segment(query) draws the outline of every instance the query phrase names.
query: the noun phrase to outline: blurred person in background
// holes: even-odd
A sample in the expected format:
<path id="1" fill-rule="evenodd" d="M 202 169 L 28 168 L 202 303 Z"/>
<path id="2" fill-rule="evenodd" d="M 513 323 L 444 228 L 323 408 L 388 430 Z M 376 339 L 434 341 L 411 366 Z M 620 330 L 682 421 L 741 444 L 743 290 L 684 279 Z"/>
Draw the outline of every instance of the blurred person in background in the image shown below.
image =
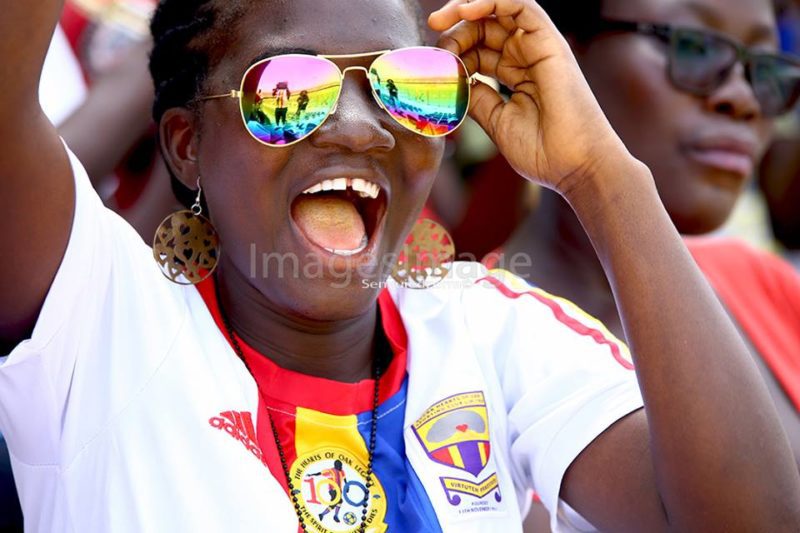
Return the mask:
<path id="1" fill-rule="evenodd" d="M 604 111 L 632 154 L 651 168 L 662 200 L 679 231 L 685 235 L 702 235 L 722 226 L 769 145 L 774 118 L 797 99 L 799 63 L 772 58 L 753 67 L 736 60 L 745 46 L 749 54 L 776 53 L 779 48 L 775 6 L 771 0 L 608 0 L 576 1 L 548 0 L 541 2 L 568 38 L 583 70 Z M 786 263 L 734 240 L 687 238 L 689 248 L 749 345 L 792 442 L 796 460 L 800 465 L 800 279 Z M 541 207 L 530 215 L 498 253 L 487 256 L 485 263 L 508 268 L 513 257 L 530 257 L 531 266 L 513 271 L 546 291 L 566 297 L 603 321 L 615 335 L 625 338 L 610 286 L 580 223 L 566 203 L 553 194 L 545 193 Z M 763 83 L 754 90 L 752 79 L 782 71 L 786 76 L 772 79 L 774 93 Z"/>
<path id="2" fill-rule="evenodd" d="M 69 118 L 64 138 L 86 164 L 87 173 L 106 204 L 128 221 L 147 242 L 151 239 L 156 227 L 176 205 L 165 166 L 156 146 L 155 128 L 150 113 L 153 100 L 153 90 L 147 69 L 147 60 L 151 46 L 148 23 L 158 0 L 67 0 L 61 18 L 61 24 L 82 70 L 90 92 L 79 111 Z"/>

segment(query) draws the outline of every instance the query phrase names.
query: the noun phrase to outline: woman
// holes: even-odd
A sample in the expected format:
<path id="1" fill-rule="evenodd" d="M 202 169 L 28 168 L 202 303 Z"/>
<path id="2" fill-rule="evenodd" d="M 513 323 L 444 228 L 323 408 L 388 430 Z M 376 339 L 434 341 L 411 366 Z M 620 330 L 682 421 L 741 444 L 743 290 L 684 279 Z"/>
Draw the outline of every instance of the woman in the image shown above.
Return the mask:
<path id="1" fill-rule="evenodd" d="M 621 346 L 563 302 L 528 291 L 512 278 L 486 275 L 477 265 L 455 263 L 446 288 L 414 291 L 386 281 L 391 265 L 378 260 L 398 251 L 422 207 L 442 155 L 442 137 L 421 137 L 403 118 L 375 105 L 375 88 L 362 77 L 374 64 L 402 57 L 411 70 L 458 64 L 446 51 L 407 49 L 421 38 L 408 2 L 297 0 L 293 2 L 162 2 L 152 24 L 155 46 L 151 59 L 162 148 L 174 177 L 197 195 L 193 211 L 209 215 L 224 246 L 217 271 L 195 289 L 165 282 L 129 229 L 99 206 L 79 165 L 42 117 L 32 90 L 61 2 L 3 0 L 0 26 L 3 88 L 0 208 L 8 217 L 2 232 L 15 258 L 2 264 L 1 335 L 15 346 L 0 369 L 0 429 L 7 435 L 29 528 L 36 530 L 292 531 L 421 530 L 511 531 L 520 529 L 520 503 L 534 487 L 548 506 L 608 530 L 796 530 L 800 525 L 800 482 L 776 414 L 744 348 L 660 206 L 648 169 L 630 156 L 602 115 L 564 41 L 535 2 L 506 0 L 454 1 L 429 19 L 447 49 L 463 57 L 469 70 L 496 77 L 516 91 L 509 103 L 485 85 L 474 85 L 470 111 L 520 173 L 564 194 L 584 223 L 614 284 L 637 364 L 635 376 Z M 339 71 L 347 71 L 327 121 L 297 141 L 257 139 L 243 121 L 257 82 L 279 64 L 304 81 L 308 64 L 331 74 L 315 85 L 322 94 L 339 90 Z M 343 178 L 347 190 L 317 195 L 328 181 L 336 189 Z M 208 227 L 197 248 L 214 244 Z M 192 262 L 196 250 L 172 250 Z M 466 95 L 465 76 L 450 78 Z M 294 258 L 299 270 L 275 260 Z M 216 251 L 203 248 L 208 267 Z"/>
<path id="2" fill-rule="evenodd" d="M 658 36 L 639 33 L 620 25 L 620 21 L 647 22 L 700 31 L 700 37 L 725 40 L 709 41 L 705 49 L 711 55 L 712 43 L 739 42 L 758 52 L 774 52 L 778 46 L 773 0 L 743 1 L 696 1 L 607 0 L 590 3 L 578 18 L 576 6 L 548 1 L 546 6 L 573 44 L 579 63 L 607 116 L 631 152 L 652 170 L 660 196 L 678 230 L 685 235 L 698 235 L 717 229 L 729 216 L 739 196 L 768 147 L 773 115 L 786 109 L 764 109 L 770 105 L 745 78 L 744 64 L 732 65 L 723 58 L 729 69 L 712 89 L 701 95 L 675 80 L 683 61 Z M 689 239 L 691 252 L 744 335 L 765 379 L 791 441 L 796 461 L 800 466 L 800 279 L 781 261 L 734 241 Z M 504 247 L 506 256 L 522 253 L 532 256 L 532 268 L 514 271 L 536 285 L 570 299 L 601 320 L 619 337 L 624 334 L 611 289 L 589 241 L 569 206 L 550 193 L 540 211 L 531 215 Z M 709 76 L 720 70 L 712 61 L 701 64 L 697 72 Z M 787 103 L 796 102 L 797 92 L 786 91 Z"/>

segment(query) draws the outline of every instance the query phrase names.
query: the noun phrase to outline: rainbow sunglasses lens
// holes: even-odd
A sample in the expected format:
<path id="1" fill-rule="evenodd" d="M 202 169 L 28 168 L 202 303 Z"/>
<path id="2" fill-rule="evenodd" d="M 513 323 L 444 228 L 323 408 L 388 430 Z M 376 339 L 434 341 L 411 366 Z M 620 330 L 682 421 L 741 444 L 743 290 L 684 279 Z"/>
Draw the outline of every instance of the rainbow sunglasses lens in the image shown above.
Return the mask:
<path id="1" fill-rule="evenodd" d="M 269 146 L 287 146 L 308 137 L 322 125 L 336 107 L 342 86 L 343 74 L 336 64 L 322 56 L 290 54 L 274 57 L 255 64 L 246 72 L 242 82 L 240 106 L 246 128 L 255 139 Z M 465 119 L 469 103 L 470 79 L 462 61 L 452 53 L 434 48 L 418 47 L 395 50 L 379 56 L 369 68 L 369 77 L 374 95 L 383 108 L 401 125 L 421 135 L 435 137 L 446 135 L 456 129 Z"/>
<path id="2" fill-rule="evenodd" d="M 462 61 L 449 51 L 421 47 L 396 50 L 378 57 L 371 66 L 369 74 L 373 91 L 389 114 L 399 123 L 408 129 L 425 136 L 436 137 L 446 135 L 457 129 L 466 117 L 470 95 L 470 78 Z"/>
<path id="3" fill-rule="evenodd" d="M 263 61 L 252 66 L 244 76 L 241 97 L 241 111 L 248 131 L 260 142 L 273 146 L 287 145 L 302 139 L 314 132 L 326 119 L 336 104 L 341 88 L 341 73 L 335 64 L 323 58 L 307 55 L 284 55 Z"/>

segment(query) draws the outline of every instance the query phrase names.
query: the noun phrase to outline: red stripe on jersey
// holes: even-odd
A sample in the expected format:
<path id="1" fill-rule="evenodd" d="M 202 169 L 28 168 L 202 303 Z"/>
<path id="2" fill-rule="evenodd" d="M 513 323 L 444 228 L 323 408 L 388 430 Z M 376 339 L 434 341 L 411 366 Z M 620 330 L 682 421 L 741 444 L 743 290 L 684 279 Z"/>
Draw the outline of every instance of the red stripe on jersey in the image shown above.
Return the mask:
<path id="1" fill-rule="evenodd" d="M 557 320 L 568 327 L 572 330 L 580 335 L 590 337 L 598 344 L 608 346 L 614 358 L 620 365 L 629 370 L 634 370 L 634 365 L 623 357 L 622 352 L 618 343 L 610 339 L 600 330 L 589 326 L 567 314 L 558 302 L 552 298 L 548 298 L 543 294 L 535 291 L 531 291 L 519 293 L 512 290 L 506 286 L 499 280 L 493 277 L 489 276 L 478 281 L 486 281 L 493 285 L 501 294 L 510 299 L 518 299 L 524 296 L 530 296 L 546 306 L 550 309 Z"/>

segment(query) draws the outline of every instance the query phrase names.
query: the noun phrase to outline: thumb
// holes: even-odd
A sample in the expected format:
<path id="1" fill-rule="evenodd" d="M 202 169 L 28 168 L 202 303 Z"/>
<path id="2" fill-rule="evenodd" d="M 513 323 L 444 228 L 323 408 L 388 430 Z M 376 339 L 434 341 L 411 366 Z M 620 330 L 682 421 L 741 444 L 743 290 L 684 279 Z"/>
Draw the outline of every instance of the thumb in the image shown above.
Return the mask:
<path id="1" fill-rule="evenodd" d="M 496 123 L 500 112 L 505 104 L 503 97 L 492 87 L 477 79 L 475 84 L 471 90 L 471 94 L 470 115 L 486 132 L 494 141 L 495 135 Z"/>

